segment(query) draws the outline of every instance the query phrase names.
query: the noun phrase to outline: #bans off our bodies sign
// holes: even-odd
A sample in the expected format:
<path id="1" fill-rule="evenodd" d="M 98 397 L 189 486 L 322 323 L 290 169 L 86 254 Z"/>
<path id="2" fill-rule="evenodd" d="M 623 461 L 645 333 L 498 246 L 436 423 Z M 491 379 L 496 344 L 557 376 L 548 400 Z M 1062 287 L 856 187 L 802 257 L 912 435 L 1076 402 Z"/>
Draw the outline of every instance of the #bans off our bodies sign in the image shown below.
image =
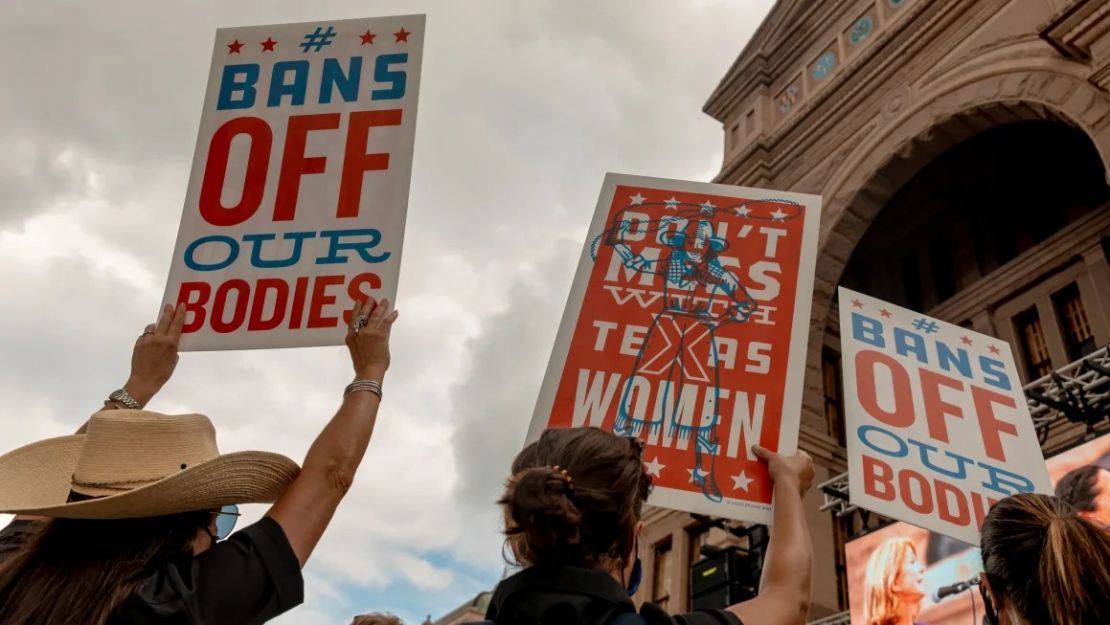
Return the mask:
<path id="1" fill-rule="evenodd" d="M 979 529 L 990 506 L 1004 497 L 1021 492 L 1052 493 L 1051 483 L 1008 343 L 841 287 L 839 305 L 851 504 L 975 545 L 979 544 Z"/>
<path id="2" fill-rule="evenodd" d="M 198 350 L 340 345 L 353 299 L 395 297 L 409 189 L 424 29 L 424 15 L 218 29 L 192 170 L 164 301 L 186 305 L 187 315 L 182 350 Z"/>

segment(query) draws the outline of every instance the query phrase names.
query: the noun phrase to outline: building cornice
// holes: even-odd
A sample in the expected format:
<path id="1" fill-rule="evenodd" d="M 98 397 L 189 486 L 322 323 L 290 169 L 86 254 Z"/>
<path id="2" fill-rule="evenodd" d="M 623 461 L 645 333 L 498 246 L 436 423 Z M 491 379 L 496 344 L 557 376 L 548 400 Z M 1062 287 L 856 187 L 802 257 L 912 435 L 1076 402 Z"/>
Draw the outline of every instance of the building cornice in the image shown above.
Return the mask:
<path id="1" fill-rule="evenodd" d="M 703 106 L 703 112 L 723 123 L 730 117 L 736 104 L 748 98 L 760 88 L 770 86 L 774 81 L 793 72 L 796 66 L 805 62 L 803 55 L 814 43 L 836 36 L 828 32 L 829 24 L 836 23 L 837 19 L 856 0 L 835 0 L 831 2 L 814 2 L 810 0 L 778 0 L 758 29 Z"/>
<path id="2" fill-rule="evenodd" d="M 781 186 L 793 187 L 798 180 L 779 180 L 779 174 L 788 169 L 800 177 L 816 168 L 815 162 L 827 159 L 831 153 L 848 145 L 852 137 L 880 117 L 897 115 L 914 95 L 908 86 L 889 94 L 882 91 L 889 83 L 907 83 L 894 78 L 901 73 L 924 77 L 937 71 L 937 60 L 923 53 L 929 49 L 945 51 L 969 36 L 1004 4 L 1004 0 L 961 0 L 957 2 L 917 2 L 901 9 L 909 13 L 875 35 L 876 39 L 846 63 L 829 84 L 807 97 L 791 115 L 761 135 L 742 151 L 728 157 L 715 181 L 736 184 L 753 184 L 761 180 L 773 180 Z M 822 188 L 795 188 L 795 190 L 818 193 Z M 799 160 L 809 162 L 808 166 L 798 167 Z M 766 158 L 757 157 L 761 151 Z"/>

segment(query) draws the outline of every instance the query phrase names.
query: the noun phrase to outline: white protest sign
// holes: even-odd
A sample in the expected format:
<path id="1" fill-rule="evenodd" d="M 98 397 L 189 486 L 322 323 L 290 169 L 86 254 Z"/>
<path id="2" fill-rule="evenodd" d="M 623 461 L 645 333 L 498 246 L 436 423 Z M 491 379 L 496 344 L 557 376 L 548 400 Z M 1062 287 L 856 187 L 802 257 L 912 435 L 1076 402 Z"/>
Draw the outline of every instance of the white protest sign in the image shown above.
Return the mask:
<path id="1" fill-rule="evenodd" d="M 424 30 L 424 15 L 218 29 L 188 190 L 164 300 L 186 304 L 187 314 L 182 350 L 206 350 L 310 346 L 341 344 L 347 313 L 354 299 L 395 298 L 408 198 Z"/>
<path id="2" fill-rule="evenodd" d="M 1051 484 L 1009 346 L 1003 341 L 840 287 L 839 304 L 851 504 L 976 545 L 981 524 L 991 503 L 1018 492 L 1051 493 Z"/>

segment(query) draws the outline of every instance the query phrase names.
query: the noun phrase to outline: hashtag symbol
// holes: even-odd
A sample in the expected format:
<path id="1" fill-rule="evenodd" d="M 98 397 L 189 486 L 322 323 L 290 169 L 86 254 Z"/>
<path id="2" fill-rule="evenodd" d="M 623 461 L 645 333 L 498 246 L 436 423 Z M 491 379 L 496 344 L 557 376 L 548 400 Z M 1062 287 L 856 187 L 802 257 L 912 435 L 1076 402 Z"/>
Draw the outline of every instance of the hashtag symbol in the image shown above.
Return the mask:
<path id="1" fill-rule="evenodd" d="M 306 53 L 310 51 L 310 48 L 315 47 L 315 52 L 320 52 L 324 46 L 330 45 L 332 40 L 336 35 L 332 26 L 328 26 L 327 30 L 323 31 L 321 27 L 318 26 L 313 33 L 305 34 L 304 41 L 300 45 Z"/>
<path id="2" fill-rule="evenodd" d="M 939 330 L 939 326 L 936 322 L 922 318 L 918 318 L 912 322 L 913 327 L 918 330 L 923 331 L 927 334 L 934 333 Z"/>

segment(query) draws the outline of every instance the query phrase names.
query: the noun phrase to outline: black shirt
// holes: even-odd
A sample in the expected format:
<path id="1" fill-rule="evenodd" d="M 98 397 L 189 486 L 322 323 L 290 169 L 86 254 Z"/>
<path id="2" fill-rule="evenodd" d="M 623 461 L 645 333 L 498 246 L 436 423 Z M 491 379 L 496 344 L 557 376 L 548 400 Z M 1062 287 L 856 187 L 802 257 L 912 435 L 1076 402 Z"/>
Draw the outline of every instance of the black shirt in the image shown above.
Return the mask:
<path id="1" fill-rule="evenodd" d="M 485 618 L 502 625 L 608 625 L 622 614 L 636 611 L 626 590 L 609 575 L 599 570 L 573 567 L 530 567 L 502 581 L 495 590 Z M 639 614 L 650 625 L 743 625 L 738 616 L 729 612 L 717 610 L 706 610 L 680 615 L 669 615 L 654 604 L 644 603 Z"/>
<path id="2" fill-rule="evenodd" d="M 108 625 L 246 625 L 261 624 L 287 611 L 303 602 L 303 579 L 298 561 L 281 527 L 272 519 L 266 518 L 238 532 L 196 557 L 187 558 L 163 568 L 149 578 L 132 597 L 119 607 L 108 620 Z M 0 531 L 0 564 L 16 551 L 35 529 L 37 522 L 17 521 Z"/>

